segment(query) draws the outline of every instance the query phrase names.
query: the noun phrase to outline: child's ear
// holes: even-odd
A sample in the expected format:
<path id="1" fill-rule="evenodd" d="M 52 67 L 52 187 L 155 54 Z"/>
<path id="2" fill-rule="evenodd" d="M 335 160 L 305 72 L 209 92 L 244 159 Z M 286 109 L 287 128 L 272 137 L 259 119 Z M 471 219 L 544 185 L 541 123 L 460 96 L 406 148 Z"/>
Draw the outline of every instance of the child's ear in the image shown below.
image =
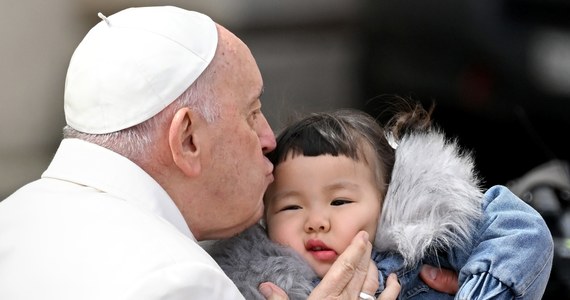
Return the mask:
<path id="1" fill-rule="evenodd" d="M 200 173 L 201 168 L 200 159 L 200 149 L 196 133 L 197 124 L 202 120 L 189 108 L 182 108 L 176 112 L 170 125 L 168 139 L 173 160 L 179 169 L 187 176 L 195 176 Z"/>

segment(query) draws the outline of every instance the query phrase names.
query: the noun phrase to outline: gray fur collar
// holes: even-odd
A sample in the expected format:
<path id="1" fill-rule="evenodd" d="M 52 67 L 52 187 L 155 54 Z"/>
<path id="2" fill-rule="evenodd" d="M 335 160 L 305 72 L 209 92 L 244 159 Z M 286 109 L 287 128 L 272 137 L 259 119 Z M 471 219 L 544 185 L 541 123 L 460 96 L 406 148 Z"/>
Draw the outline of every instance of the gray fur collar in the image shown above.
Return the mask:
<path id="1" fill-rule="evenodd" d="M 426 255 L 453 247 L 470 248 L 470 238 L 474 230 L 474 221 L 480 217 L 482 194 L 479 181 L 474 171 L 474 162 L 469 154 L 462 151 L 454 140 L 446 140 L 442 132 L 434 131 L 429 133 L 412 134 L 403 137 L 396 151 L 396 159 L 391 180 L 384 203 L 374 245 L 377 250 L 397 252 L 402 255 L 407 266 L 413 266 Z M 236 237 L 214 243 L 207 249 L 222 268 L 235 283 L 247 299 L 264 299 L 257 290 L 260 283 L 267 281 L 274 282 L 285 290 L 291 299 L 306 299 L 312 288 L 312 281 L 316 275 L 300 257 L 290 249 L 278 245 L 268 240 L 263 228 L 259 225 L 255 225 Z"/>
<path id="2" fill-rule="evenodd" d="M 391 182 L 388 188 L 374 243 L 375 248 L 380 251 L 396 251 L 402 255 L 407 266 L 415 265 L 422 257 L 439 249 L 444 251 L 453 246 L 465 250 L 471 247 L 471 237 L 477 219 L 481 217 L 481 203 L 483 195 L 479 181 L 474 170 L 474 162 L 469 153 L 462 151 L 455 140 L 446 140 L 444 134 L 435 130 L 429 133 L 422 133 L 403 136 L 396 151 L 396 158 Z"/>

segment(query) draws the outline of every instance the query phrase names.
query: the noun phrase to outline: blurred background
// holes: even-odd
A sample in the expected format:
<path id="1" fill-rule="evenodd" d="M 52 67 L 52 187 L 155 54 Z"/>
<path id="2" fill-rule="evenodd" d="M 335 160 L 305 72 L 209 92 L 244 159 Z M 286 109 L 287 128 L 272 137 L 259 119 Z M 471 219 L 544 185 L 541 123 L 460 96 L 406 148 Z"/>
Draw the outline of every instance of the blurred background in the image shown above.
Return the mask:
<path id="1" fill-rule="evenodd" d="M 462 145 L 474 153 L 478 169 L 486 187 L 496 184 L 508 185 L 546 216 L 557 242 L 554 273 L 545 300 L 556 292 L 569 291 L 570 226 L 568 161 L 570 154 L 567 138 L 570 121 L 570 3 L 564 0 L 302 0 L 277 1 L 259 0 L 144 1 L 140 0 L 54 0 L 50 1 L 29 0 L 25 1 L 3 1 L 0 5 L 4 16 L 0 20 L 0 88 L 3 92 L 0 113 L 0 200 L 26 182 L 38 178 L 47 166 L 60 141 L 62 128 L 65 122 L 62 109 L 65 74 L 71 54 L 85 33 L 99 20 L 97 12 L 108 15 L 127 7 L 149 5 L 174 5 L 206 13 L 238 35 L 249 45 L 261 69 L 265 84 L 264 111 L 276 132 L 295 114 L 345 107 L 361 108 L 376 116 L 381 113 L 386 96 L 395 95 L 418 100 L 427 105 L 435 103 L 435 120 L 450 137 L 457 137 Z"/>

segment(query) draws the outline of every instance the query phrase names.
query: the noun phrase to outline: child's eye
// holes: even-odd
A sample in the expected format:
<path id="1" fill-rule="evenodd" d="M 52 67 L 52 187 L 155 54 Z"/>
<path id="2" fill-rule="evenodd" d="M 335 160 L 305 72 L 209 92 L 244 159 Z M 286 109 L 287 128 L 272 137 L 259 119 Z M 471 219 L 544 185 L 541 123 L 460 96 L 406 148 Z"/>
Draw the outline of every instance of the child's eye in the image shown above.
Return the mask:
<path id="1" fill-rule="evenodd" d="M 297 205 L 290 205 L 286 206 L 280 209 L 279 211 L 296 210 L 301 209 L 301 207 Z"/>
<path id="2" fill-rule="evenodd" d="M 340 206 L 346 204 L 348 204 L 354 202 L 346 199 L 336 199 L 331 202 L 332 207 L 333 206 Z"/>

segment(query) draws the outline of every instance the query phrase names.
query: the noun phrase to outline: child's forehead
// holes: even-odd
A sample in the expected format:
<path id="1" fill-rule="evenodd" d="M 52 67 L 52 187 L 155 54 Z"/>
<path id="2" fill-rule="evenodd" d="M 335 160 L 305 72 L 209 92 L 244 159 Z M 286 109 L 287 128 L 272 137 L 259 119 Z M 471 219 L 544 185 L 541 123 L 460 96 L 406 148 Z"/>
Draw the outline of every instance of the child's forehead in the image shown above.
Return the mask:
<path id="1" fill-rule="evenodd" d="M 349 139 L 332 139 L 321 136 L 319 139 L 314 139 L 301 141 L 297 141 L 292 143 L 277 144 L 277 147 L 280 151 L 281 161 L 299 156 L 319 156 L 323 155 L 344 156 L 360 161 L 360 157 L 363 153 L 365 148 L 371 148 L 370 143 L 360 136 L 353 136 Z"/>
<path id="2" fill-rule="evenodd" d="M 375 156 L 375 152 L 370 149 L 370 147 L 361 150 L 359 149 L 356 155 L 352 156 L 343 154 L 334 155 L 329 153 L 324 153 L 316 155 L 306 155 L 299 151 L 290 151 L 286 153 L 283 157 L 275 166 L 276 167 L 283 163 L 297 158 L 310 157 L 329 157 L 333 159 L 337 159 L 341 160 L 347 159 L 351 160 L 355 163 L 361 163 L 371 170 L 375 171 L 378 165 L 377 160 Z"/>
<path id="3" fill-rule="evenodd" d="M 358 160 L 344 155 L 332 155 L 328 154 L 316 155 L 299 155 L 290 156 L 274 169 L 274 181 L 268 190 L 272 187 L 277 190 L 292 189 L 307 189 L 329 187 L 344 187 L 346 183 L 353 183 L 357 185 L 364 184 L 363 179 L 375 181 L 375 170 L 362 160 Z"/>
<path id="4" fill-rule="evenodd" d="M 362 163 L 373 172 L 376 182 L 377 188 L 381 191 L 385 191 L 385 173 L 380 166 L 382 165 L 380 160 L 383 159 L 378 156 L 377 152 L 370 143 L 363 139 L 362 138 L 356 147 L 355 155 L 342 154 L 334 155 L 328 153 L 324 153 L 316 155 L 306 155 L 300 150 L 289 149 L 289 150 L 275 166 L 276 168 L 281 163 L 299 157 L 308 157 L 329 156 L 353 160 L 356 163 Z"/>
<path id="5" fill-rule="evenodd" d="M 311 149 L 312 153 L 307 155 L 307 150 L 299 146 L 293 146 L 285 150 L 280 161 L 276 162 L 276 165 L 286 160 L 301 156 L 313 157 L 326 155 L 347 157 L 358 162 L 362 161 L 368 164 L 377 160 L 376 152 L 370 142 L 363 138 L 357 138 L 354 143 L 346 147 L 332 146 L 333 150 L 329 149 L 332 147 L 314 147 L 320 150 Z"/>

